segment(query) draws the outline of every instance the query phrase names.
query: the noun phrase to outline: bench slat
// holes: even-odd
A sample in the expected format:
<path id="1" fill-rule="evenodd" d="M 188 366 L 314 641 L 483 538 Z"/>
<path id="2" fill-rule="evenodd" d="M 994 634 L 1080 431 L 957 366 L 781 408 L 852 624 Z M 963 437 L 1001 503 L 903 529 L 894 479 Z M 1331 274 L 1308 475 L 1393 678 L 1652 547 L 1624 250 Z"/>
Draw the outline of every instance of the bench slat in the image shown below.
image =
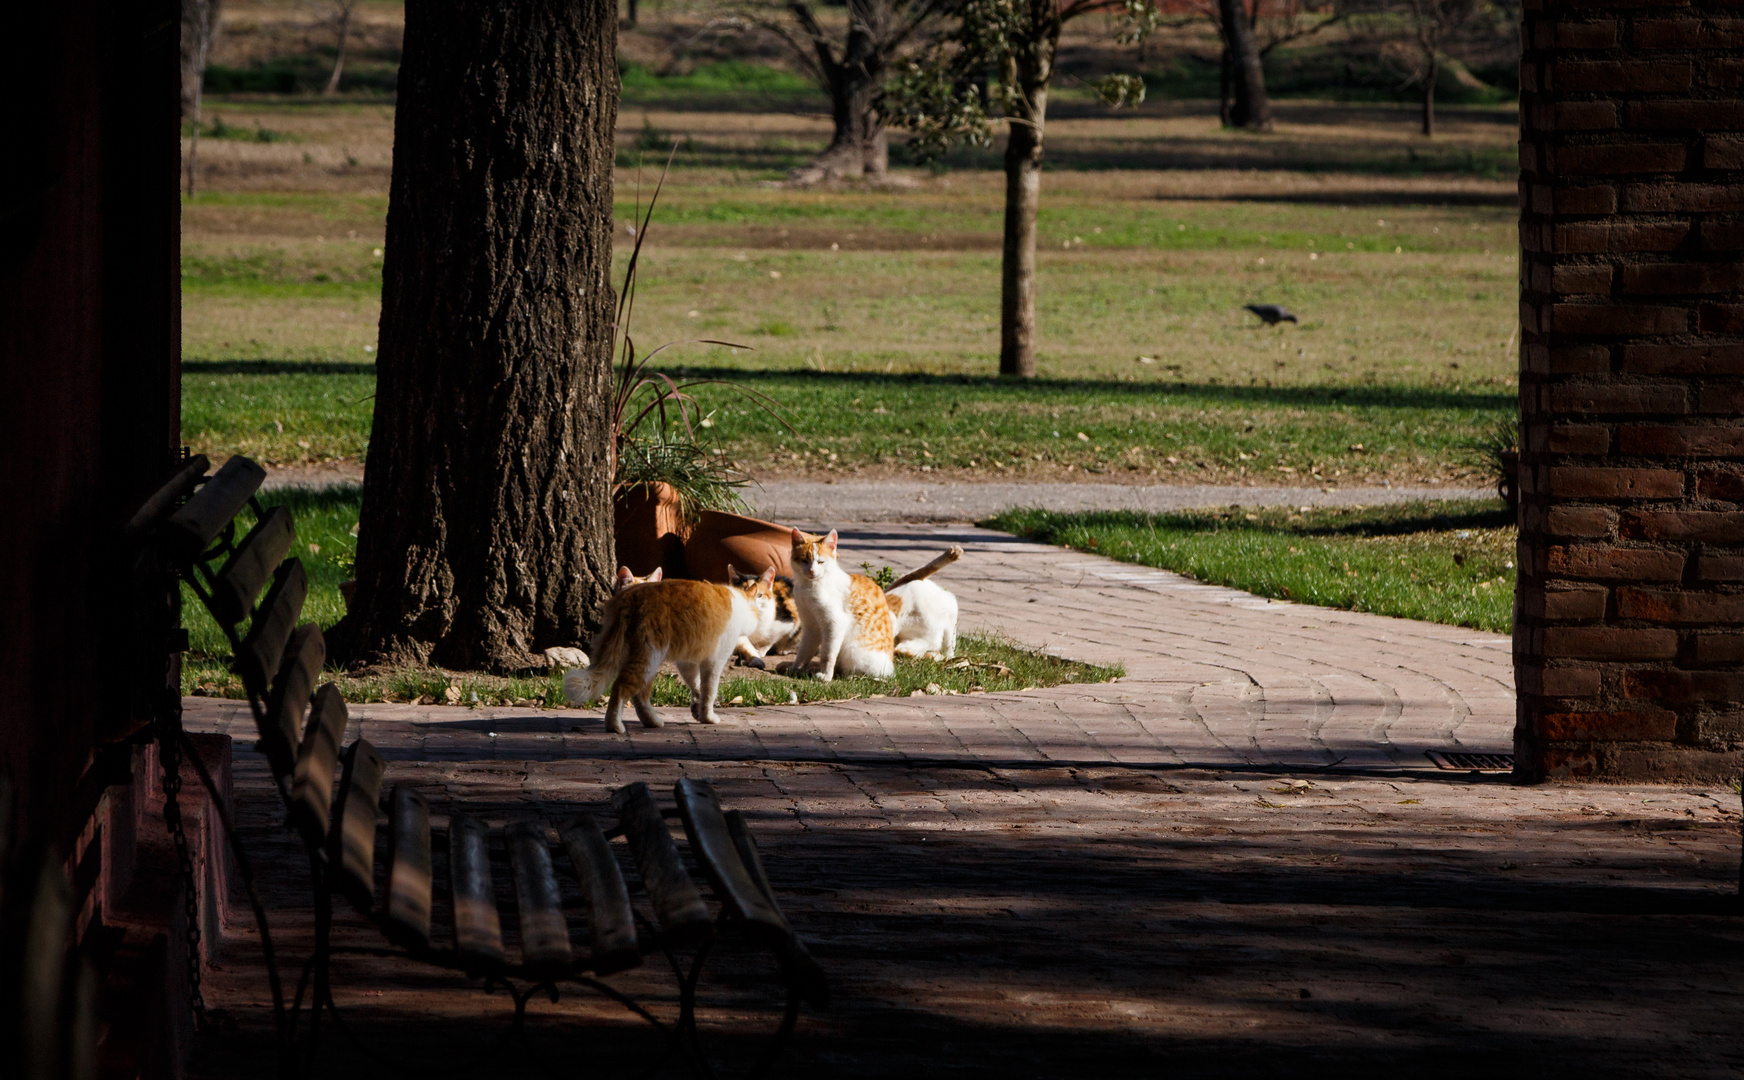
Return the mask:
<path id="1" fill-rule="evenodd" d="M 730 916 L 745 921 L 756 938 L 768 943 L 777 942 L 791 933 L 780 914 L 747 870 L 728 830 L 716 793 L 706 781 L 682 779 L 675 786 L 676 802 L 693 854 Z"/>
<path id="2" fill-rule="evenodd" d="M 227 561 L 215 580 L 211 592 L 211 609 L 215 618 L 224 624 L 234 625 L 246 617 L 260 591 L 289 551 L 295 538 L 294 518 L 289 510 L 282 506 L 271 508 L 250 531 Z"/>
<path id="3" fill-rule="evenodd" d="M 681 946 L 698 944 L 710 938 L 712 925 L 706 906 L 683 866 L 669 831 L 646 783 L 638 782 L 615 791 L 613 802 L 645 887 L 651 898 L 662 933 L 667 942 Z"/>
<path id="4" fill-rule="evenodd" d="M 383 760 L 371 743 L 361 737 L 347 749 L 344 756 L 344 770 L 330 845 L 330 868 L 337 888 L 361 911 L 369 911 L 374 905 L 375 834 L 384 768 Z"/>
<path id="5" fill-rule="evenodd" d="M 530 822 L 516 822 L 507 827 L 505 835 L 513 873 L 519 919 L 523 964 L 531 968 L 549 970 L 568 968 L 572 960 L 572 952 L 558 884 L 542 824 Z"/>
<path id="6" fill-rule="evenodd" d="M 124 527 L 124 536 L 130 540 L 139 540 L 146 536 L 176 508 L 176 504 L 191 492 L 210 467 L 209 459 L 204 454 L 196 454 L 181 466 L 175 475 L 145 501 Z"/>
<path id="7" fill-rule="evenodd" d="M 260 729 L 261 747 L 276 778 L 284 780 L 291 778 L 299 750 L 299 737 L 314 685 L 319 677 L 325 657 L 324 639 L 317 624 L 307 622 L 292 633 L 266 706 L 264 724 Z"/>
<path id="8" fill-rule="evenodd" d="M 454 932 L 456 953 L 469 972 L 501 967 L 504 957 L 500 920 L 496 907 L 488 848 L 488 829 L 481 821 L 459 812 L 451 812 L 448 832 L 450 881 L 453 904 Z"/>
<path id="9" fill-rule="evenodd" d="M 827 1008 L 829 999 L 827 978 L 799 936 L 792 932 L 776 900 L 742 812 L 734 810 L 724 813 L 725 825 L 744 868 L 783 926 L 789 930 L 786 939 L 777 945 L 777 954 L 784 971 L 801 988 L 809 1002 L 817 1008 Z"/>
<path id="10" fill-rule="evenodd" d="M 390 814 L 390 858 L 387 881 L 386 916 L 390 936 L 407 948 L 421 949 L 429 945 L 432 899 L 431 833 L 429 808 L 423 796 L 407 784 L 397 784 L 393 790 Z"/>
<path id="11" fill-rule="evenodd" d="M 192 560 L 206 550 L 228 522 L 242 510 L 266 478 L 265 469 L 250 459 L 237 455 L 230 458 L 165 524 L 166 541 L 172 553 L 185 560 Z"/>
<path id="12" fill-rule="evenodd" d="M 590 967 L 598 974 L 606 975 L 638 966 L 641 960 L 632 907 L 620 868 L 596 819 L 590 814 L 583 814 L 560 827 L 559 833 L 579 880 L 587 906 L 591 939 Z"/>
<path id="13" fill-rule="evenodd" d="M 304 732 L 292 775 L 291 796 L 288 813 L 293 825 L 300 830 L 306 842 L 313 847 L 321 845 L 329 834 L 333 785 L 340 749 L 348 719 L 347 706 L 336 684 L 326 683 L 316 691 L 308 725 Z"/>
<path id="14" fill-rule="evenodd" d="M 236 663 L 249 695 L 263 700 L 268 693 L 267 679 L 279 670 L 285 646 L 300 614 L 307 592 L 307 573 L 300 561 L 293 558 L 283 562 L 275 573 L 273 584 L 253 620 Z"/>

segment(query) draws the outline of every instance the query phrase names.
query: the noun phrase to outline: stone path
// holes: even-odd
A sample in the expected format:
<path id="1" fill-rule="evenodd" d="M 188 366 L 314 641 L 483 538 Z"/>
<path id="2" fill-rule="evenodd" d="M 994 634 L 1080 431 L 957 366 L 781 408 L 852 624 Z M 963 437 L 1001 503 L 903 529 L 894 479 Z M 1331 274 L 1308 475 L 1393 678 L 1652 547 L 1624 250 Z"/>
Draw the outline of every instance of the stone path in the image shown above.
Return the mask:
<path id="1" fill-rule="evenodd" d="M 1346 506 L 1390 504 L 1422 500 L 1468 500 L 1494 497 L 1492 490 L 1449 486 L 1381 487 L 1296 487 L 1212 485 L 1161 485 L 1139 486 L 1102 483 L 1045 483 L 866 481 L 849 480 L 769 482 L 747 490 L 746 497 L 762 518 L 787 523 L 834 525 L 867 522 L 974 522 L 1013 507 L 1038 508 L 1063 512 L 1113 510 L 1154 512 L 1224 506 Z"/>
<path id="2" fill-rule="evenodd" d="M 1507 751 L 1513 710 L 1505 637 L 1281 603 L 973 529 L 914 525 L 857 529 L 844 538 L 850 558 L 911 567 L 951 541 L 969 550 L 942 578 L 959 594 L 966 622 L 1083 659 L 1126 663 L 1123 681 L 1009 694 L 891 699 L 729 712 L 729 723 L 704 729 L 669 709 L 667 728 L 608 737 L 594 712 L 357 705 L 348 740 L 364 733 L 385 751 L 389 783 L 418 787 L 440 818 L 455 803 L 494 822 L 602 811 L 614 786 L 704 777 L 752 823 L 778 896 L 832 978 L 833 1009 L 805 1015 L 776 1077 L 1081 1077 L 1428 1076 L 1737 1077 L 1744 1073 L 1737 967 L 1744 941 L 1737 905 L 1739 795 L 1726 789 L 1530 787 L 1427 767 L 1428 748 Z M 400 961 L 350 955 L 335 970 L 336 998 L 379 1050 L 413 1075 L 481 1048 L 509 1015 L 503 995 Z M 189 725 L 235 733 L 237 823 L 261 867 L 280 954 L 298 961 L 310 944 L 306 868 L 236 703 L 188 698 Z M 652 1046 L 615 1006 L 572 997 L 533 1005 L 529 1040 L 469 1075 L 520 1078 L 604 1063 L 636 1075 Z M 204 983 L 207 1002 L 234 1015 L 237 1028 L 206 1036 L 194 1076 L 272 1076 L 264 973 L 245 927 L 235 926 Z M 713 1047 L 746 1062 L 745 1020 L 759 1017 L 756 969 L 730 961 L 700 1015 Z M 331 1038 L 314 1074 L 374 1080 L 379 1066 Z M 610 980 L 664 1014 L 674 1007 L 653 964 Z M 373 947 L 373 933 L 342 913 L 336 944 Z M 512 907 L 512 891 L 499 871 L 499 903 Z"/>
<path id="3" fill-rule="evenodd" d="M 957 697 L 895 698 L 755 709 L 722 708 L 727 724 L 705 729 L 673 709 L 667 728 L 605 737 L 596 711 L 467 710 L 376 704 L 354 706 L 352 738 L 363 733 L 392 757 L 407 759 L 535 759 L 570 756 L 838 762 L 883 760 L 1162 766 L 1338 768 L 1392 771 L 1434 768 L 1425 751 L 1510 752 L 1514 707 L 1508 638 L 1497 634 L 1266 600 L 1167 573 L 1059 549 L 976 528 L 906 525 L 845 531 L 843 559 L 912 569 L 952 542 L 965 546 L 965 556 L 938 578 L 959 595 L 962 628 L 999 633 L 1069 658 L 1126 666 L 1127 676 L 1112 684 Z M 240 703 L 191 698 L 190 717 L 216 731 L 253 723 Z"/>

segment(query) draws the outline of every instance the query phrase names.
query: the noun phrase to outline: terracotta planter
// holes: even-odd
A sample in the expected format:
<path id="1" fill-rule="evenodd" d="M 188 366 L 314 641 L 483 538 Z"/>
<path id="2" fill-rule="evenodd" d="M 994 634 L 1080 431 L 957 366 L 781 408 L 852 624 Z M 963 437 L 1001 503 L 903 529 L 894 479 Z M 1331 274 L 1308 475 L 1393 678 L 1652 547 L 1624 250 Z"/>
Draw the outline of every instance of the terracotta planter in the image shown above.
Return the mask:
<path id="1" fill-rule="evenodd" d="M 618 563 L 640 576 L 662 567 L 666 577 L 686 577 L 684 563 L 684 540 L 687 533 L 680 510 L 680 502 L 675 490 L 665 483 L 619 487 L 614 496 L 615 538 Z"/>
<path id="2" fill-rule="evenodd" d="M 790 575 L 791 531 L 789 527 L 749 517 L 713 511 L 704 511 L 685 543 L 685 556 L 690 576 L 699 580 L 726 582 L 728 565 L 742 573 L 761 573 L 764 569 L 773 567 L 778 575 Z"/>

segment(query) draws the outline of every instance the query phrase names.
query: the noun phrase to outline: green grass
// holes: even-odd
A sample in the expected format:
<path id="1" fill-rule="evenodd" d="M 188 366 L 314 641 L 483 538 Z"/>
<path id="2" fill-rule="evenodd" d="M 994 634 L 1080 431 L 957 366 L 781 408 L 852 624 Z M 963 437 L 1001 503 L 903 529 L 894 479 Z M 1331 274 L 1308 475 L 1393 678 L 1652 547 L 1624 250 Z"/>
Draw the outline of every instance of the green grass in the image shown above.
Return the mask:
<path id="1" fill-rule="evenodd" d="M 366 455 L 374 404 L 375 378 L 373 364 L 308 361 L 267 362 L 245 361 L 183 361 L 182 431 L 184 440 L 201 452 L 224 454 L 240 453 L 273 463 L 318 461 L 345 458 L 360 459 Z"/>
<path id="2" fill-rule="evenodd" d="M 1122 675 L 1124 670 L 1060 659 L 990 635 L 960 636 L 957 658 L 944 662 L 897 657 L 895 678 L 885 680 L 851 676 L 828 683 L 727 672 L 718 699 L 724 704 L 771 705 L 877 696 L 906 696 L 912 693 L 959 693 L 1008 691 L 1078 682 L 1104 682 Z M 262 506 L 286 506 L 294 513 L 298 532 L 291 553 L 302 560 L 310 583 L 302 615 L 328 629 L 345 614 L 339 583 L 352 577 L 361 493 L 354 487 L 316 491 L 280 490 L 261 495 Z M 501 705 L 563 706 L 560 674 L 514 678 L 418 669 L 355 676 L 335 670 L 328 672 L 351 702 L 424 700 L 434 704 L 474 704 Z M 231 648 L 218 625 L 184 584 L 183 613 L 191 644 L 182 671 L 182 693 L 233 698 L 245 697 L 239 677 L 230 670 Z M 653 700 L 664 706 L 686 705 L 689 696 L 677 679 L 667 674 L 657 681 Z M 238 536 L 253 524 L 247 511 L 237 521 Z"/>
<path id="3" fill-rule="evenodd" d="M 1296 512 L 1286 509 L 1235 509 L 1150 515 L 1127 512 L 1063 514 L 1037 510 L 1011 510 L 982 524 L 992 528 L 1125 561 L 1163 569 L 1270 598 L 1508 633 L 1511 629 L 1515 532 L 1512 517 L 1497 499 L 1486 503 L 1418 503 L 1376 508 L 1341 508 Z"/>

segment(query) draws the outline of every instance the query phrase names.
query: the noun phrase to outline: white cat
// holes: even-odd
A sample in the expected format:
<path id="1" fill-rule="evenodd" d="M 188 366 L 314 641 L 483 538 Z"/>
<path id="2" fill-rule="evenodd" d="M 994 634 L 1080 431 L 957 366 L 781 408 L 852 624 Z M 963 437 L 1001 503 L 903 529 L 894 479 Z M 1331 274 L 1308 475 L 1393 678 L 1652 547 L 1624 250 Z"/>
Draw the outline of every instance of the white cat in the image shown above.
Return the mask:
<path id="1" fill-rule="evenodd" d="M 951 592 L 928 580 L 912 580 L 890 589 L 886 595 L 895 612 L 895 652 L 907 656 L 946 660 L 953 658 L 956 644 L 958 615 L 958 601 Z"/>
<path id="2" fill-rule="evenodd" d="M 881 588 L 864 574 L 850 574 L 841 567 L 836 554 L 837 534 L 833 529 L 824 539 L 808 535 L 796 528 L 792 530 L 792 563 L 795 601 L 799 614 L 800 631 L 796 657 L 790 669 L 795 676 L 810 673 L 827 683 L 837 674 L 887 678 L 893 675 L 894 619 Z"/>

